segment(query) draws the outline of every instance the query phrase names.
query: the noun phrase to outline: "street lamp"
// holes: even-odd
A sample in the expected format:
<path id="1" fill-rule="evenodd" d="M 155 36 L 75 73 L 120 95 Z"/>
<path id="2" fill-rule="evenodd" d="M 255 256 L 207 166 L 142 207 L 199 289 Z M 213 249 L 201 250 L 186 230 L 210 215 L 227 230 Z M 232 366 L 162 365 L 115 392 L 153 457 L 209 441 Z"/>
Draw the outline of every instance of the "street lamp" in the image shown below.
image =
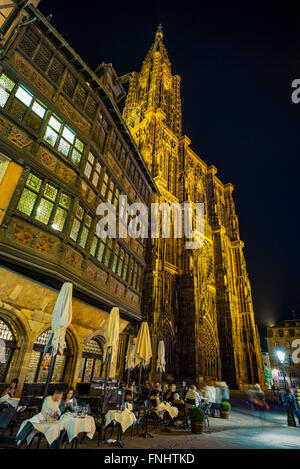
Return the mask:
<path id="1" fill-rule="evenodd" d="M 290 407 L 290 405 L 288 397 L 288 388 L 286 379 L 285 366 L 284 368 L 285 353 L 282 349 L 277 349 L 276 354 L 282 370 L 284 379 L 284 383 L 286 395 L 287 418 L 287 422 L 288 426 L 295 426 L 293 423 L 293 415 L 292 410 Z"/>

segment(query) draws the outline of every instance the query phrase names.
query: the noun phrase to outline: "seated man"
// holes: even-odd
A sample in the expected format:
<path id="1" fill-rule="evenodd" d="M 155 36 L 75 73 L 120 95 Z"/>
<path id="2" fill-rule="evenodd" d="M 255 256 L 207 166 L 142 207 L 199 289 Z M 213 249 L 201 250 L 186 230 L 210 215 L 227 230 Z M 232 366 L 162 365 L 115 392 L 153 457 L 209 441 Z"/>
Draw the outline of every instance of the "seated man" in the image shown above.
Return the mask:
<path id="1" fill-rule="evenodd" d="M 60 406 L 64 391 L 64 386 L 57 385 L 54 390 L 53 394 L 45 398 L 42 407 L 41 412 L 43 416 L 46 420 L 52 419 L 57 421 L 61 415 Z M 60 435 L 49 447 L 49 449 L 58 449 L 60 440 L 63 435 L 66 432 L 63 430 Z"/>
<path id="2" fill-rule="evenodd" d="M 60 406 L 64 391 L 63 387 L 59 385 L 57 385 L 54 390 L 53 394 L 49 396 L 48 396 L 44 399 L 41 411 L 45 419 L 53 419 L 57 420 L 60 417 L 61 413 Z"/>
<path id="3" fill-rule="evenodd" d="M 197 390 L 196 386 L 192 385 L 187 392 L 185 397 L 185 401 L 190 400 L 194 400 L 195 402 L 196 407 L 198 407 L 200 403 L 200 399 L 201 399 L 199 394 L 197 391 Z"/>

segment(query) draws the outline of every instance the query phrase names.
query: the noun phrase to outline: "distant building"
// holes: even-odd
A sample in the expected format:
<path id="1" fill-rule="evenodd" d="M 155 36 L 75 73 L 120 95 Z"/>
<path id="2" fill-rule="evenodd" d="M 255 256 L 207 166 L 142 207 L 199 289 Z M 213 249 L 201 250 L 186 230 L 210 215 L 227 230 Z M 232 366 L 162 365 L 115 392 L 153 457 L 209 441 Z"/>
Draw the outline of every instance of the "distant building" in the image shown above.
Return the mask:
<path id="1" fill-rule="evenodd" d="M 273 382 L 272 373 L 272 369 L 271 367 L 269 353 L 267 352 L 262 352 L 262 360 L 263 366 L 264 378 L 265 384 L 268 389 L 271 389 L 272 387 Z"/>
<path id="2" fill-rule="evenodd" d="M 284 364 L 286 376 L 287 384 L 290 387 L 296 387 L 300 386 L 300 363 L 294 364 L 292 357 L 292 354 L 297 348 L 292 346 L 295 339 L 300 339 L 300 319 L 296 319 L 294 320 L 288 320 L 282 321 L 271 327 L 267 328 L 267 338 L 268 350 L 272 372 L 272 377 L 275 387 L 279 389 L 284 389 L 284 375 L 278 360 L 276 353 L 276 349 L 282 349 L 286 355 L 286 359 Z"/>

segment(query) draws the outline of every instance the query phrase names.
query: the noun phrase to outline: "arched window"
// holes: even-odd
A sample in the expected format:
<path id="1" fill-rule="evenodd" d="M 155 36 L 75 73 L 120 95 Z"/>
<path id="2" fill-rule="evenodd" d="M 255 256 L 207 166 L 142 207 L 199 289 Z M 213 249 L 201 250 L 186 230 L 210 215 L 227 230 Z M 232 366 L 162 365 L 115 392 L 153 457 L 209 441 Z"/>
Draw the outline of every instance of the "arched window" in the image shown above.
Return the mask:
<path id="1" fill-rule="evenodd" d="M 4 340 L 6 349 L 5 354 L 5 363 L 0 364 L 0 382 L 5 382 L 6 377 L 8 373 L 11 362 L 17 345 L 16 336 L 15 332 L 13 330 L 4 320 L 0 319 L 0 339 Z"/>
<path id="2" fill-rule="evenodd" d="M 45 383 L 47 378 L 48 373 L 49 361 L 43 357 L 43 352 L 49 338 L 50 334 L 50 329 L 40 335 L 36 341 L 35 341 L 26 377 L 24 382 L 33 383 L 35 382 L 40 383 Z M 64 377 L 68 360 L 71 354 L 70 349 L 68 344 L 68 340 L 65 340 L 64 345 L 64 354 L 62 355 L 56 354 L 54 366 L 50 382 L 55 382 L 57 383 L 64 382 Z"/>
<path id="3" fill-rule="evenodd" d="M 99 377 L 102 375 L 103 357 L 103 339 L 97 337 L 90 340 L 85 346 L 83 352 L 80 366 L 79 379 L 80 382 L 88 383 L 91 382 L 93 377 Z"/>

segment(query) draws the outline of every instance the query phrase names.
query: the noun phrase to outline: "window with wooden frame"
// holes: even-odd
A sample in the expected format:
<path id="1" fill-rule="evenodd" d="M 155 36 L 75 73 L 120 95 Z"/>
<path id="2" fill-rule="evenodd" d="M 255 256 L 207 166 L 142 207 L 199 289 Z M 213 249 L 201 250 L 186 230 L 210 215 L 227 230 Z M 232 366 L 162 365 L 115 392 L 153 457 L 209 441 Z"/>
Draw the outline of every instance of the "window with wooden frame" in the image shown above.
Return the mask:
<path id="1" fill-rule="evenodd" d="M 86 247 L 90 232 L 92 219 L 90 215 L 86 213 L 79 203 L 76 208 L 75 215 L 73 220 L 72 227 L 70 233 L 70 237 L 73 241 L 78 243 L 81 248 L 85 249 Z"/>
<path id="2" fill-rule="evenodd" d="M 101 171 L 102 167 L 95 156 L 90 152 L 87 160 L 84 172 L 84 175 L 90 180 L 93 185 L 97 188 L 99 184 L 100 176 Z"/>
<path id="3" fill-rule="evenodd" d="M 0 77 L 0 107 L 2 107 L 3 108 L 6 104 L 16 84 L 16 83 L 9 78 L 6 74 L 2 73 Z"/>
<path id="4" fill-rule="evenodd" d="M 35 132 L 38 133 L 46 113 L 47 108 L 42 102 L 35 98 L 33 94 L 25 87 L 21 83 L 16 89 L 14 96 L 8 105 L 8 111 L 17 119 L 25 124 L 29 127 Z"/>
<path id="5" fill-rule="evenodd" d="M 71 197 L 66 194 L 60 189 L 32 173 L 30 173 L 27 179 L 18 203 L 17 208 L 20 212 L 32 217 L 40 222 L 52 227 L 54 229 L 62 232 L 66 224 L 68 213 L 71 207 Z"/>
<path id="6" fill-rule="evenodd" d="M 79 166 L 80 164 L 85 146 L 83 142 L 78 138 L 76 134 L 68 125 L 64 124 L 62 120 L 53 113 L 48 122 L 44 137 L 44 140 L 53 147 L 59 152 L 74 163 L 74 165 Z"/>

